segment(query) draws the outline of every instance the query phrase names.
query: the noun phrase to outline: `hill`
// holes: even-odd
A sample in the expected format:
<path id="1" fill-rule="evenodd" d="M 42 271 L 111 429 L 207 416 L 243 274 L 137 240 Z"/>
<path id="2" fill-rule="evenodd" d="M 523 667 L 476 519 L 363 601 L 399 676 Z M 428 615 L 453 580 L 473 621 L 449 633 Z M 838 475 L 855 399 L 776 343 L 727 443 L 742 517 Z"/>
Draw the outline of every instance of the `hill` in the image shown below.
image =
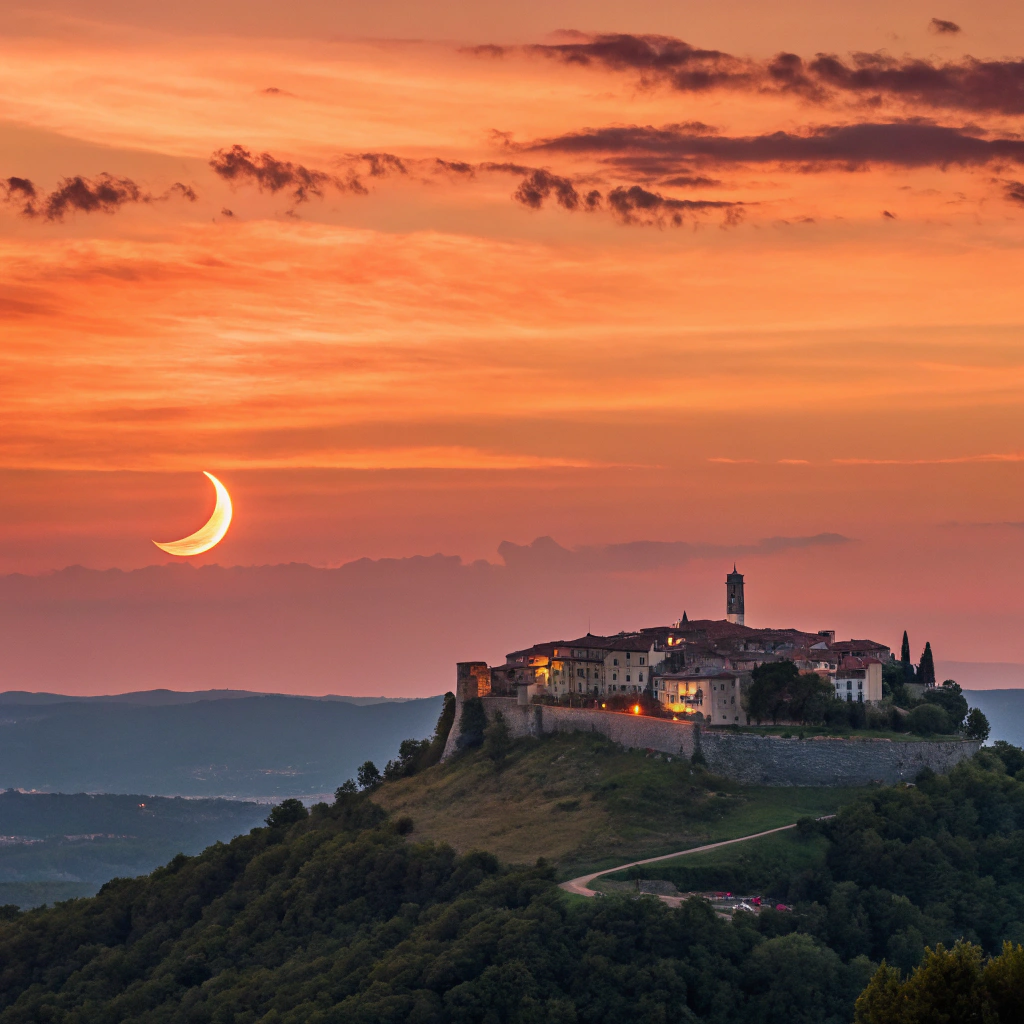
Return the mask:
<path id="1" fill-rule="evenodd" d="M 16 904 L 23 908 L 92 893 L 111 878 L 146 874 L 178 853 L 195 854 L 217 841 L 226 841 L 263 823 L 269 807 L 257 803 L 207 799 L 185 800 L 139 795 L 33 794 L 9 790 L 0 794 L 0 904 Z"/>
<path id="2" fill-rule="evenodd" d="M 194 796 L 271 797 L 331 793 L 367 759 L 386 762 L 404 738 L 431 736 L 441 707 L 441 697 L 361 706 L 348 703 L 284 696 L 261 696 L 152 706 L 92 701 L 39 705 L 0 704 L 0 788 L 73 792 L 141 793 Z"/>
<path id="3" fill-rule="evenodd" d="M 132 704 L 146 706 L 160 706 L 193 703 L 205 700 L 218 700 L 265 696 L 283 696 L 279 694 L 266 694 L 254 691 L 229 689 L 214 689 L 187 691 L 164 689 L 154 689 L 113 694 L 88 696 L 12 690 L 0 692 L 0 705 L 43 705 L 67 703 L 98 702 Z M 306 699 L 343 702 L 361 706 L 371 704 L 407 701 L 411 698 L 379 697 L 364 697 L 329 694 L 322 696 L 310 697 Z"/>
<path id="4" fill-rule="evenodd" d="M 222 1024 L 620 1024 L 848 1024 L 855 1000 L 882 958 L 906 971 L 923 957 L 924 945 L 966 935 L 990 953 L 1024 928 L 1024 886 L 1016 866 L 1024 827 L 1024 751 L 1002 745 L 958 766 L 946 777 L 923 774 L 915 786 L 865 789 L 831 821 L 802 825 L 806 869 L 790 879 L 793 909 L 719 919 L 706 901 L 689 900 L 676 910 L 650 898 L 570 899 L 558 890 L 549 866 L 505 867 L 489 852 L 464 854 L 420 838 L 415 820 L 390 817 L 364 794 L 342 791 L 334 802 L 305 810 L 293 801 L 274 809 L 269 825 L 191 858 L 180 856 L 148 877 L 107 883 L 96 897 L 20 915 L 6 908 L 0 916 L 0 1024 L 53 1021 Z M 713 800 L 719 784 L 707 779 L 698 802 Z"/>
<path id="5" fill-rule="evenodd" d="M 577 873 L 640 857 L 657 855 L 720 839 L 731 838 L 794 822 L 800 817 L 830 814 L 859 795 L 857 789 L 760 787 L 743 786 L 693 769 L 687 761 L 625 750 L 598 735 L 574 732 L 514 743 L 499 764 L 480 748 L 406 779 L 386 783 L 373 792 L 373 800 L 392 814 L 413 816 L 419 835 L 451 844 L 458 851 L 483 848 L 509 863 L 531 863 L 540 855 L 556 865 L 561 873 Z"/>

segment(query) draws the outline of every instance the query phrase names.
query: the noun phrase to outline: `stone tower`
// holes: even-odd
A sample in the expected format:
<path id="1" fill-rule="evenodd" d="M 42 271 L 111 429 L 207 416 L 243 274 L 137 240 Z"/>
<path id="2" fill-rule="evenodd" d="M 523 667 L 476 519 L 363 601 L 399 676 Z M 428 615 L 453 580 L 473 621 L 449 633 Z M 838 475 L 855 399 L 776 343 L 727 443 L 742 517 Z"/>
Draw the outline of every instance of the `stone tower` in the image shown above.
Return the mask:
<path id="1" fill-rule="evenodd" d="M 738 573 L 734 564 L 733 571 L 727 575 L 726 583 L 727 591 L 727 621 L 744 626 L 744 579 L 743 574 Z"/>

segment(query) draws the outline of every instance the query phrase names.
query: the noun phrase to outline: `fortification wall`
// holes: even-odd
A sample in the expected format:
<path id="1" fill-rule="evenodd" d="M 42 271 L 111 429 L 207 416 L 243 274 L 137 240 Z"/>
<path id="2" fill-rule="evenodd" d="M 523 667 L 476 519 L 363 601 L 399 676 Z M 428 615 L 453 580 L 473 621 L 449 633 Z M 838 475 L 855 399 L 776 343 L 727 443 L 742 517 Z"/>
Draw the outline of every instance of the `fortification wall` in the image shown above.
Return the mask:
<path id="1" fill-rule="evenodd" d="M 500 710 L 513 738 L 532 737 L 558 732 L 596 732 L 626 748 L 651 749 L 677 756 L 691 757 L 698 749 L 712 772 L 748 784 L 778 786 L 864 785 L 875 781 L 890 784 L 911 780 L 925 767 L 942 774 L 959 762 L 970 757 L 981 747 L 980 741 L 950 739 L 942 741 L 820 738 L 803 740 L 706 730 L 690 723 L 612 712 L 521 704 L 511 698 L 487 696 L 481 699 L 489 720 Z"/>
<path id="2" fill-rule="evenodd" d="M 519 705 L 515 699 L 493 696 L 482 698 L 487 717 L 492 720 L 496 711 L 501 712 L 512 736 L 516 738 L 559 732 L 596 732 L 626 748 L 651 749 L 678 756 L 690 757 L 696 750 L 696 726 L 686 722 L 648 718 L 629 714 L 539 705 Z"/>
<path id="3" fill-rule="evenodd" d="M 927 741 L 910 740 L 811 738 L 802 740 L 768 736 L 718 733 L 704 730 L 699 735 L 699 747 L 710 771 L 744 783 L 773 786 L 863 785 L 876 781 L 891 784 L 912 780 L 925 766 L 938 773 L 947 772 L 959 762 L 972 756 L 981 746 L 980 741 L 960 740 Z"/>

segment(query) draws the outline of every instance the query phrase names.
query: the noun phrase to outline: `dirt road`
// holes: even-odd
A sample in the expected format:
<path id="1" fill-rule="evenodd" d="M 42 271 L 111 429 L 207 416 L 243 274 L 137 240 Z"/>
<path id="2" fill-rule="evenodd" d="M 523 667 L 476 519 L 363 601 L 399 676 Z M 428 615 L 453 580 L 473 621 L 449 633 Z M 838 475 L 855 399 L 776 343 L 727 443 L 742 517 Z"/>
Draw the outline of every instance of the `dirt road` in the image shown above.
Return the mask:
<path id="1" fill-rule="evenodd" d="M 596 895 L 595 891 L 589 888 L 589 883 L 600 876 L 624 870 L 633 867 L 671 859 L 682 856 L 704 852 L 794 828 L 796 823 L 734 839 L 723 841 L 660 856 L 636 861 L 575 878 L 562 883 L 560 887 L 567 892 L 591 898 Z M 678 902 L 678 898 L 663 897 L 664 902 Z"/>

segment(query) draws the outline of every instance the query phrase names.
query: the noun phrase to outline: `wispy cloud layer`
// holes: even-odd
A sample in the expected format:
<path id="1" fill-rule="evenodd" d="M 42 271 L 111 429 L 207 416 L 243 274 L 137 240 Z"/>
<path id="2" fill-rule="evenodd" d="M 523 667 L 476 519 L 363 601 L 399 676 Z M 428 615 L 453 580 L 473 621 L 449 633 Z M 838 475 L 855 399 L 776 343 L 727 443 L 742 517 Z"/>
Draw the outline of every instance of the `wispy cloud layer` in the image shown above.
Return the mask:
<path id="1" fill-rule="evenodd" d="M 595 546 L 583 546 L 572 549 L 565 548 L 550 537 L 539 537 L 527 546 L 504 541 L 499 546 L 498 551 L 505 565 L 511 570 L 537 572 L 643 572 L 680 567 L 696 559 L 707 558 L 730 559 L 747 555 L 766 555 L 813 547 L 833 547 L 851 543 L 851 539 L 836 533 L 822 533 L 810 536 L 765 538 L 755 543 L 741 543 L 732 545 L 665 541 L 641 541 Z"/>

